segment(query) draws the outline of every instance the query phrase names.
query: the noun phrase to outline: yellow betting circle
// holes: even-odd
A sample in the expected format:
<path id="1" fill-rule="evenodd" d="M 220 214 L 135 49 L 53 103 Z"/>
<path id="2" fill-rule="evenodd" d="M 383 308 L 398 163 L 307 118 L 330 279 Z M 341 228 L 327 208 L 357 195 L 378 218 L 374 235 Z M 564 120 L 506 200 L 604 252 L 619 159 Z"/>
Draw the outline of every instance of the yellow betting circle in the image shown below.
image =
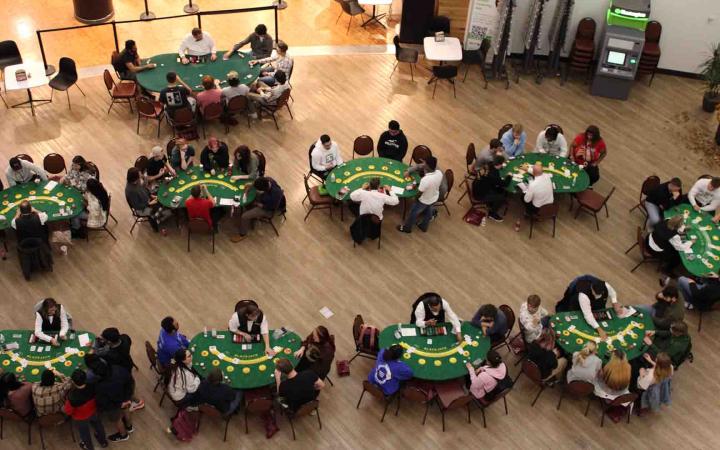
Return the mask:
<path id="1" fill-rule="evenodd" d="M 401 173 L 401 171 L 399 170 L 395 170 L 393 173 L 397 175 L 400 175 Z"/>
<path id="2" fill-rule="evenodd" d="M 464 351 L 463 354 L 465 357 L 469 357 L 470 356 L 470 352 L 468 351 Z"/>
<path id="3" fill-rule="evenodd" d="M 351 174 L 351 172 L 350 171 L 346 171 L 342 174 L 345 176 L 350 176 Z"/>
<path id="4" fill-rule="evenodd" d="M 235 370 L 233 366 L 229 366 L 226 368 L 227 372 L 233 372 Z"/>
<path id="5" fill-rule="evenodd" d="M 343 179 L 339 178 L 336 178 L 335 181 L 335 183 L 340 184 L 343 182 Z"/>
<path id="6" fill-rule="evenodd" d="M 175 192 L 176 189 L 173 187 L 171 187 L 167 189 L 169 190 L 167 191 L 171 192 Z"/>
<path id="7" fill-rule="evenodd" d="M 206 357 L 208 356 L 209 352 L 207 350 L 203 350 L 202 352 L 201 350 L 201 356 Z"/>
<path id="8" fill-rule="evenodd" d="M 477 341 L 472 341 L 471 344 L 473 347 L 477 347 L 479 346 L 479 342 Z"/>
<path id="9" fill-rule="evenodd" d="M 565 330 L 561 333 L 565 336 L 569 336 L 570 334 L 571 333 L 567 330 Z"/>
<path id="10" fill-rule="evenodd" d="M 216 359 L 212 361 L 212 365 L 217 367 L 218 366 L 220 365 L 220 361 Z"/>
<path id="11" fill-rule="evenodd" d="M 435 360 L 434 363 L 435 366 L 438 367 L 442 365 L 442 361 L 440 360 Z"/>
<path id="12" fill-rule="evenodd" d="M 198 178 L 197 175 L 193 175 L 190 177 L 192 180 L 196 180 Z"/>
<path id="13" fill-rule="evenodd" d="M 204 176 L 206 178 L 210 178 L 211 176 L 211 174 L 207 173 L 205 173 Z"/>
<path id="14" fill-rule="evenodd" d="M 361 167 L 355 167 L 355 171 L 359 172 L 363 170 L 363 168 Z"/>
<path id="15" fill-rule="evenodd" d="M 411 354 L 409 353 L 404 353 L 403 355 L 404 359 L 409 359 L 411 358 Z"/>
<path id="16" fill-rule="evenodd" d="M 43 190 L 43 194 L 47 195 L 48 194 L 51 192 L 48 190 Z"/>
<path id="17" fill-rule="evenodd" d="M 56 195 L 56 197 L 60 198 L 63 197 L 64 194 L 62 192 L 58 192 Z"/>
<path id="18" fill-rule="evenodd" d="M 620 345 L 624 347 L 626 347 L 628 344 L 624 341 L 620 341 Z"/>
<path id="19" fill-rule="evenodd" d="M 453 357 L 451 357 L 450 359 L 449 357 L 449 362 L 453 364 L 457 363 L 457 358 Z"/>
<path id="20" fill-rule="evenodd" d="M 387 171 L 388 170 L 388 166 L 383 166 L 380 168 L 384 171 Z"/>
<path id="21" fill-rule="evenodd" d="M 15 198 L 18 199 L 22 198 L 22 194 L 19 194 L 19 193 L 15 195 Z"/>
<path id="22" fill-rule="evenodd" d="M 32 190 L 30 191 L 29 192 L 30 195 L 35 195 L 36 193 L 36 191 Z"/>
<path id="23" fill-rule="evenodd" d="M 371 170 L 374 170 L 375 169 L 375 165 L 370 165 L 367 167 Z"/>
<path id="24" fill-rule="evenodd" d="M 421 358 L 418 360 L 418 364 L 423 365 L 427 364 L 426 363 L 426 360 Z"/>
<path id="25" fill-rule="evenodd" d="M 244 367 L 242 370 L 243 373 L 246 374 L 250 373 L 250 368 L 248 367 Z"/>
<path id="26" fill-rule="evenodd" d="M 32 376 L 33 375 L 35 375 L 39 374 L 39 369 L 35 368 L 34 367 L 31 371 Z"/>
<path id="27" fill-rule="evenodd" d="M 2 364 L 3 366 L 7 366 L 10 365 L 10 360 L 3 360 Z"/>
<path id="28" fill-rule="evenodd" d="M 577 338 L 576 341 L 577 344 L 581 344 L 583 343 L 583 339 L 579 338 Z"/>
<path id="29" fill-rule="evenodd" d="M 7 205 L 8 203 L 7 199 L 6 201 L 5 199 L 2 203 L 3 206 Z"/>
<path id="30" fill-rule="evenodd" d="M 67 359 L 64 363 L 65 366 L 68 367 L 72 366 L 72 362 L 68 360 Z"/>
<path id="31" fill-rule="evenodd" d="M 262 364 L 258 366 L 258 370 L 262 372 L 264 372 L 267 368 L 267 366 L 263 364 Z"/>
<path id="32" fill-rule="evenodd" d="M 80 351 L 76 354 L 79 355 L 77 356 L 81 358 L 85 356 L 85 352 L 84 351 Z"/>
<path id="33" fill-rule="evenodd" d="M 420 356 L 432 358 L 441 358 L 450 356 L 457 352 L 458 350 L 464 348 L 468 343 L 463 341 L 463 342 L 454 347 L 449 350 L 443 352 L 439 352 L 435 353 L 421 350 L 414 350 L 414 352 Z M 410 348 L 411 346 L 403 341 L 398 344 L 406 350 Z"/>
<path id="34" fill-rule="evenodd" d="M 72 198 L 68 198 L 67 201 L 67 203 L 73 203 L 74 201 L 74 199 Z"/>
<path id="35" fill-rule="evenodd" d="M 15 371 L 19 373 L 23 371 L 23 367 L 21 366 L 17 366 L 19 367 L 16 367 Z"/>

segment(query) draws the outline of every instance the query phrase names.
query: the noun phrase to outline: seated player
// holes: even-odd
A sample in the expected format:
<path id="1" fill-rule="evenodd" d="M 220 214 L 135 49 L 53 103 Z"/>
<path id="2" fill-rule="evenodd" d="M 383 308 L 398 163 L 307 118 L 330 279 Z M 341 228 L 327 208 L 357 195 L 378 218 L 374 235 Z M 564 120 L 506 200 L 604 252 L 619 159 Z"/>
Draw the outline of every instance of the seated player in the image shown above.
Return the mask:
<path id="1" fill-rule="evenodd" d="M 163 208 L 158 201 L 157 196 L 151 193 L 144 184 L 139 170 L 133 166 L 127 171 L 125 194 L 128 205 L 132 208 L 136 215 L 149 218 L 149 221 L 154 231 L 159 232 L 159 224 L 168 218 L 172 216 L 172 212 Z"/>
<path id="2" fill-rule="evenodd" d="M 217 207 L 213 198 L 210 194 L 205 184 L 195 185 L 191 188 L 191 196 L 186 200 L 185 205 L 189 219 L 199 218 L 205 220 L 212 228 L 216 233 L 218 230 L 218 225 L 220 220 L 224 214 L 222 207 Z"/>
<path id="3" fill-rule="evenodd" d="M 478 171 L 483 164 L 493 164 L 496 156 L 501 156 L 504 158 L 508 157 L 506 156 L 502 142 L 498 139 L 494 138 L 489 142 L 489 145 L 480 150 L 476 155 L 476 159 L 473 166 L 468 168 L 472 171 Z"/>
<path id="4" fill-rule="evenodd" d="M 301 347 L 293 354 L 299 361 L 296 369 L 299 373 L 305 370 L 313 370 L 323 381 L 327 376 L 331 368 L 335 353 L 335 345 L 334 336 L 330 334 L 327 328 L 323 326 L 317 326 L 303 341 Z"/>
<path id="5" fill-rule="evenodd" d="M 260 161 L 257 155 L 251 151 L 249 147 L 245 145 L 240 145 L 234 150 L 231 181 L 246 180 L 253 181 L 258 178 Z"/>
<path id="6" fill-rule="evenodd" d="M 202 380 L 194 396 L 194 400 L 198 405 L 207 404 L 212 406 L 218 410 L 222 415 L 226 417 L 236 412 L 243 400 L 243 391 L 234 389 L 223 381 L 223 375 L 222 370 L 218 367 L 213 367 L 208 374 L 206 379 Z"/>
<path id="7" fill-rule="evenodd" d="M 680 256 L 679 252 L 684 252 L 691 248 L 695 241 L 695 238 L 685 241 L 681 237 L 680 233 L 684 231 L 684 216 L 679 214 L 656 224 L 652 232 L 647 235 L 645 239 L 646 247 L 650 253 L 659 259 L 663 262 L 662 268 L 663 272 L 670 274 L 681 262 Z"/>
<path id="8" fill-rule="evenodd" d="M 663 287 L 663 289 L 655 295 L 655 303 L 652 305 L 639 305 L 635 307 L 649 314 L 652 319 L 656 329 L 663 330 L 668 330 L 672 323 L 683 320 L 685 312 L 682 304 L 679 300 L 679 293 L 678 288 L 673 285 L 668 284 Z"/>
<path id="9" fill-rule="evenodd" d="M 482 399 L 496 388 L 499 382 L 505 378 L 508 372 L 506 366 L 498 352 L 492 349 L 487 352 L 484 365 L 476 369 L 470 362 L 466 363 L 470 379 L 469 392 L 478 400 Z"/>
<path id="10" fill-rule="evenodd" d="M 541 333 L 540 337 L 533 342 L 529 343 L 527 356 L 529 360 L 536 364 L 540 372 L 541 377 L 543 381 L 560 381 L 564 374 L 567 364 L 567 359 L 561 355 L 560 350 L 555 347 L 555 341 L 553 331 L 549 328 L 545 328 Z"/>
<path id="11" fill-rule="evenodd" d="M 656 224 L 662 221 L 663 216 L 663 212 L 687 201 L 687 196 L 682 195 L 682 183 L 680 179 L 676 177 L 667 182 L 662 183 L 650 191 L 645 198 L 644 206 L 648 214 L 647 225 L 648 229 L 652 230 Z"/>
<path id="12" fill-rule="evenodd" d="M 266 58 L 271 56 L 273 48 L 273 38 L 267 34 L 267 28 L 264 24 L 260 24 L 255 27 L 254 32 L 249 35 L 243 40 L 234 45 L 231 50 L 225 53 L 223 57 L 224 60 L 228 60 L 241 48 L 249 43 L 251 46 L 251 56 L 254 60 Z"/>
<path id="13" fill-rule="evenodd" d="M 488 205 L 489 210 L 488 215 L 491 219 L 501 223 L 505 219 L 499 211 L 505 204 L 507 200 L 507 193 L 506 189 L 512 180 L 512 176 L 509 174 L 502 178 L 500 172 L 505 162 L 504 156 L 500 155 L 495 155 L 492 164 L 483 164 L 477 171 L 477 177 L 473 182 L 472 187 L 473 197 L 477 200 L 481 201 Z"/>
<path id="14" fill-rule="evenodd" d="M 532 178 L 526 186 L 525 183 L 519 183 L 518 186 L 524 194 L 523 199 L 526 211 L 528 215 L 533 215 L 537 213 L 541 207 L 550 204 L 554 203 L 554 195 L 551 175 L 544 173 L 544 169 L 541 162 L 537 162 L 530 170 Z"/>
<path id="15" fill-rule="evenodd" d="M 396 120 L 391 120 L 388 125 L 388 129 L 381 134 L 378 140 L 377 147 L 377 152 L 379 157 L 387 158 L 402 162 L 407 152 L 408 146 L 408 141 L 404 133 L 400 128 L 400 124 Z"/>
<path id="16" fill-rule="evenodd" d="M 608 297 L 617 313 L 622 307 L 617 300 L 617 293 L 610 284 L 591 275 L 584 275 L 574 279 L 567 288 L 563 297 L 556 305 L 556 312 L 575 311 L 581 311 L 587 324 L 596 331 L 603 340 L 607 338 L 607 334 L 594 317 L 593 312 L 605 309 Z"/>
<path id="17" fill-rule="evenodd" d="M 43 169 L 32 163 L 23 159 L 16 157 L 12 157 L 9 161 L 9 166 L 6 172 L 6 176 L 8 183 L 8 187 L 12 187 L 16 185 L 28 183 L 32 181 L 48 181 L 47 173 Z"/>
<path id="18" fill-rule="evenodd" d="M 210 55 L 210 61 L 216 61 L 216 49 L 214 40 L 209 33 L 203 31 L 199 28 L 193 28 L 190 34 L 186 35 L 181 43 L 178 51 L 182 64 L 187 64 L 191 61 L 187 56 L 196 57 Z"/>
<path id="19" fill-rule="evenodd" d="M 569 158 L 584 168 L 588 175 L 590 180 L 590 185 L 594 184 L 600 179 L 599 164 L 607 154 L 607 149 L 604 140 L 601 138 L 599 128 L 591 124 L 584 133 L 581 133 L 576 136 L 571 146 Z"/>
<path id="20" fill-rule="evenodd" d="M 557 127 L 551 126 L 540 132 L 537 138 L 535 150 L 536 153 L 542 153 L 565 158 L 568 156 L 568 147 L 566 139 Z"/>
<path id="21" fill-rule="evenodd" d="M 169 366 L 171 360 L 177 351 L 181 349 L 187 349 L 189 346 L 189 340 L 183 334 L 179 333 L 179 324 L 177 320 L 170 316 L 166 316 L 161 322 L 161 329 L 157 341 L 157 353 L 158 361 L 163 368 Z"/>
<path id="22" fill-rule="evenodd" d="M 170 165 L 175 171 L 182 170 L 184 171 L 196 164 L 196 153 L 195 148 L 182 138 L 175 138 L 175 144 L 172 149 L 170 155 Z"/>
<path id="23" fill-rule="evenodd" d="M 655 359 L 659 353 L 666 353 L 672 361 L 674 367 L 677 367 L 688 357 L 691 350 L 691 339 L 688 333 L 688 326 L 683 320 L 672 323 L 669 330 L 663 330 L 647 331 L 643 341 L 648 346 L 648 354 Z"/>
<path id="24" fill-rule="evenodd" d="M 192 352 L 188 349 L 178 349 L 174 355 L 167 373 L 164 380 L 166 388 L 168 394 L 175 404 L 179 407 L 193 406 L 197 404 L 195 400 L 195 395 L 201 383 L 201 378 L 192 365 Z"/>
<path id="25" fill-rule="evenodd" d="M 236 335 L 240 337 L 242 341 L 247 342 L 263 341 L 265 346 L 265 353 L 269 356 L 274 356 L 275 352 L 270 346 L 268 321 L 262 310 L 258 306 L 256 302 L 252 300 L 239 300 L 235 306 L 235 311 L 231 317 L 228 324 L 229 330 Z"/>
<path id="26" fill-rule="evenodd" d="M 47 213 L 39 211 L 32 207 L 29 201 L 23 200 L 17 209 L 15 217 L 11 220 L 11 225 L 16 231 L 17 242 L 19 243 L 26 239 L 38 239 L 46 242 L 48 238 L 48 233 L 45 224 L 48 219 Z"/>
<path id="27" fill-rule="evenodd" d="M 33 383 L 32 388 L 32 398 L 35 408 L 35 412 L 38 417 L 61 412 L 65 401 L 65 397 L 72 386 L 72 380 L 54 369 L 45 369 L 42 373 L 40 382 Z"/>
<path id="28" fill-rule="evenodd" d="M 602 361 L 597 355 L 597 344 L 593 341 L 587 341 L 581 350 L 573 353 L 572 358 L 572 366 L 568 371 L 566 377 L 568 383 L 575 381 L 583 381 L 591 383 L 595 383 L 602 370 Z"/>
<path id="29" fill-rule="evenodd" d="M 537 295 L 531 295 L 527 298 L 526 302 L 521 305 L 518 320 L 524 331 L 526 342 L 534 342 L 540 335 L 549 316 L 547 310 L 541 306 L 541 298 Z"/>
<path id="30" fill-rule="evenodd" d="M 286 358 L 281 358 L 276 362 L 275 379 L 277 392 L 281 404 L 286 407 L 293 413 L 299 410 L 303 405 L 316 399 L 319 394 L 319 391 L 323 389 L 325 385 L 322 379 L 313 370 L 296 371 L 291 362 Z"/>
<path id="31" fill-rule="evenodd" d="M 202 85 L 204 89 L 196 95 L 197 103 L 201 113 L 204 114 L 205 108 L 212 104 L 216 103 L 221 104 L 222 98 L 222 90 L 219 88 L 220 80 L 215 79 L 209 75 L 205 75 L 202 79 Z"/>
<path id="32" fill-rule="evenodd" d="M 339 165 L 343 164 L 343 160 L 340 152 L 339 145 L 334 141 L 327 134 L 323 134 L 315 144 L 311 154 L 311 167 L 312 171 L 323 179 L 326 179 L 332 169 Z"/>
<path id="33" fill-rule="evenodd" d="M 491 339 L 491 342 L 495 343 L 505 338 L 508 328 L 507 318 L 504 313 L 493 304 L 485 304 L 479 308 L 473 317 L 471 323 L 476 327 L 482 330 L 483 334 Z"/>
<path id="34" fill-rule="evenodd" d="M 522 124 L 515 123 L 512 128 L 504 133 L 500 139 L 504 147 L 505 153 L 510 157 L 516 157 L 523 154 L 527 138 L 527 135 Z"/>
<path id="35" fill-rule="evenodd" d="M 179 109 L 188 106 L 195 112 L 196 106 L 196 101 L 191 87 L 184 82 L 175 72 L 167 72 L 166 77 L 168 85 L 159 92 L 159 101 L 165 105 L 165 111 L 168 119 L 172 120 L 174 112 Z"/>
<path id="36" fill-rule="evenodd" d="M 249 100 L 255 104 L 250 110 L 256 111 L 258 106 L 276 105 L 277 101 L 286 90 L 290 89 L 287 79 L 286 73 L 280 70 L 276 70 L 273 75 L 275 82 L 271 87 L 260 81 L 251 87 L 251 92 L 247 95 Z M 255 113 L 251 113 L 251 117 L 255 117 Z"/>
<path id="37" fill-rule="evenodd" d="M 54 346 L 59 346 L 61 341 L 67 339 L 67 335 L 70 327 L 67 313 L 64 307 L 56 302 L 53 298 L 45 298 L 39 309 L 35 314 L 35 322 L 33 338 L 33 342 L 39 340 L 50 344 Z"/>
<path id="38" fill-rule="evenodd" d="M 137 46 L 134 40 L 126 40 L 124 49 L 119 54 L 119 56 L 116 60 L 112 61 L 112 65 L 122 80 L 137 80 L 137 73 L 144 71 L 153 69 L 157 67 L 157 65 L 153 63 L 142 64 L 138 53 Z"/>
<path id="39" fill-rule="evenodd" d="M 277 46 L 277 52 L 266 58 L 250 60 L 249 64 L 252 68 L 256 64 L 262 64 L 260 75 L 260 81 L 269 86 L 273 86 L 276 82 L 273 76 L 275 72 L 279 70 L 284 72 L 289 79 L 294 63 L 293 59 L 287 55 L 288 45 L 283 41 L 278 41 Z"/>
<path id="40" fill-rule="evenodd" d="M 28 382 L 19 380 L 14 372 L 1 373 L 0 380 L 0 405 L 4 409 L 8 409 L 13 411 L 18 415 L 28 421 L 32 418 L 31 414 L 33 411 L 32 388 L 32 384 Z"/>
<path id="41" fill-rule="evenodd" d="M 720 188 L 720 177 L 714 177 L 710 179 L 701 178 L 693 185 L 688 194 L 688 201 L 697 212 L 703 211 L 714 213 L 713 222 L 720 222 Z"/>
<path id="42" fill-rule="evenodd" d="M 378 353 L 377 359 L 375 364 L 368 376 L 368 381 L 380 388 L 385 396 L 392 396 L 400 390 L 402 382 L 413 378 L 413 371 L 406 363 L 400 360 L 404 352 L 400 345 L 395 344 L 385 349 L 381 349 Z"/>
<path id="43" fill-rule="evenodd" d="M 706 311 L 712 309 L 715 303 L 720 300 L 720 279 L 717 274 L 711 273 L 702 278 L 694 279 L 682 276 L 678 280 L 677 285 L 683 296 L 685 308 L 692 310 L 696 308 L 701 311 Z"/>
<path id="44" fill-rule="evenodd" d="M 615 350 L 610 353 L 610 359 L 602 369 L 600 376 L 596 379 L 595 386 L 595 395 L 603 399 L 612 400 L 620 396 L 628 393 L 632 375 L 632 369 L 625 353 L 620 350 Z"/>
<path id="45" fill-rule="evenodd" d="M 458 342 L 462 342 L 461 324 L 459 319 L 445 299 L 441 298 L 439 294 L 433 292 L 429 292 L 420 296 L 413 304 L 410 322 L 421 328 L 438 326 L 437 325 L 447 323 L 452 324 L 452 331 L 456 336 Z"/>
<path id="46" fill-rule="evenodd" d="M 433 170 L 428 163 L 428 160 L 421 160 L 417 163 L 411 163 L 404 174 L 405 178 L 416 173 L 423 177 L 429 173 L 439 171 L 442 175 L 441 182 L 439 188 L 439 198 L 444 198 L 448 190 L 448 183 L 444 173 L 439 164 L 437 158 L 431 156 L 431 158 L 435 159 L 435 167 Z M 433 215 L 436 216 L 436 210 Z"/>
<path id="47" fill-rule="evenodd" d="M 84 157 L 77 155 L 73 157 L 71 167 L 67 174 L 61 178 L 60 182 L 65 185 L 70 186 L 82 192 L 85 192 L 88 179 L 95 178 L 95 176 Z"/>
<path id="48" fill-rule="evenodd" d="M 393 206 L 399 204 L 399 199 L 389 186 L 380 187 L 380 177 L 373 177 L 369 183 L 364 183 L 362 187 L 350 193 L 350 199 L 354 202 L 359 204 L 359 208 L 355 211 L 357 215 L 373 214 L 381 220 L 383 219 L 383 211 L 385 205 Z"/>
<path id="49" fill-rule="evenodd" d="M 260 177 L 254 181 L 253 185 L 256 191 L 256 196 L 252 206 L 245 210 L 241 215 L 238 227 L 238 234 L 232 237 L 231 241 L 236 243 L 244 240 L 247 236 L 250 228 L 255 220 L 265 218 L 271 218 L 277 213 L 284 213 L 286 209 L 286 199 L 283 190 L 275 180 L 269 177 Z"/>
<path id="50" fill-rule="evenodd" d="M 210 136 L 208 143 L 201 152 L 200 161 L 205 172 L 209 172 L 213 175 L 224 172 L 230 165 L 228 148 L 226 143 L 220 141 L 214 136 Z"/>
<path id="51" fill-rule="evenodd" d="M 167 157 L 164 153 L 163 147 L 158 146 L 154 146 L 151 151 L 150 158 L 149 156 L 146 171 L 146 179 L 149 185 L 154 185 L 163 178 L 176 176 L 176 173 L 170 164 Z"/>
<path id="52" fill-rule="evenodd" d="M 237 71 L 230 71 L 227 75 L 228 86 L 221 90 L 221 98 L 226 106 L 232 98 L 239 96 L 246 96 L 250 91 L 248 86 L 240 83 L 239 75 Z"/>
<path id="53" fill-rule="evenodd" d="M 648 361 L 651 367 L 647 368 L 641 368 L 637 382 L 637 386 L 642 392 L 640 400 L 641 408 L 638 412 L 639 415 L 651 408 L 655 412 L 660 412 L 660 404 L 670 405 L 671 401 L 671 381 L 673 373 L 672 363 L 668 355 L 664 353 L 659 353 L 655 361 L 649 358 Z"/>

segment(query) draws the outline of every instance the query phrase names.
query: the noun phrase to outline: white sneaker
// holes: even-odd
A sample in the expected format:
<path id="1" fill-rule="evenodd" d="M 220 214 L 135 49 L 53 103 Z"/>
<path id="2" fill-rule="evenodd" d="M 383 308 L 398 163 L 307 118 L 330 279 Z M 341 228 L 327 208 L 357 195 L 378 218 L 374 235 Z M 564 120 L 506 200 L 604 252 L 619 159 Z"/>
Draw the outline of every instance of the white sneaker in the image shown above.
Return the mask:
<path id="1" fill-rule="evenodd" d="M 251 113 L 249 114 L 250 118 L 255 119 L 259 118 L 258 117 L 257 113 Z"/>
<path id="2" fill-rule="evenodd" d="M 690 303 L 686 301 L 684 304 L 685 308 L 689 310 L 693 310 L 694 308 L 694 306 Z"/>

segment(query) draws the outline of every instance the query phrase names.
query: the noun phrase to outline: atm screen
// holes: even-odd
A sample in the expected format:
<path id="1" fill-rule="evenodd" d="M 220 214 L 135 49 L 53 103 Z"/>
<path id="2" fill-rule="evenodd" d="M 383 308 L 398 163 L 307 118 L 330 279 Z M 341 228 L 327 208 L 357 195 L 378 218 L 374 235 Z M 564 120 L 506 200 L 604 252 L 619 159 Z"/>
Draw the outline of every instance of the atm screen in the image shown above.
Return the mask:
<path id="1" fill-rule="evenodd" d="M 624 66 L 625 64 L 626 54 L 622 52 L 610 51 L 608 53 L 607 59 L 607 63 L 620 66 Z"/>

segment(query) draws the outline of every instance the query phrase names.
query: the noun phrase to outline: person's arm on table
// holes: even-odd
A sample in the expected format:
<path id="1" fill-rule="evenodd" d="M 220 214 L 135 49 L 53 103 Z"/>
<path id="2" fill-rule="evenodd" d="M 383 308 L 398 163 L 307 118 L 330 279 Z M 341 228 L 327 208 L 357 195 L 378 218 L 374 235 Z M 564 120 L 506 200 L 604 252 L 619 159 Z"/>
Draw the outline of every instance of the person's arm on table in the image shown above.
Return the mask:
<path id="1" fill-rule="evenodd" d="M 579 304 L 585 321 L 586 321 L 589 326 L 597 331 L 601 339 L 606 339 L 607 335 L 603 328 L 597 322 L 593 315 L 590 300 L 585 294 L 581 293 L 578 297 Z"/>
<path id="2" fill-rule="evenodd" d="M 40 340 L 52 344 L 50 345 L 57 346 L 57 340 L 51 336 L 45 334 L 42 330 L 42 318 L 40 314 L 36 312 L 35 324 L 35 328 L 34 333 L 35 337 Z"/>
<path id="3" fill-rule="evenodd" d="M 385 202 L 385 204 L 391 206 L 398 205 L 399 203 L 399 199 L 396 194 L 392 192 L 391 187 L 386 185 L 383 189 L 386 195 Z"/>
<path id="4" fill-rule="evenodd" d="M 65 340 L 69 329 L 69 323 L 66 310 L 61 304 L 60 309 L 60 317 L 61 327 L 59 333 L 60 339 Z"/>
<path id="5" fill-rule="evenodd" d="M 270 347 L 269 336 L 269 328 L 267 318 L 268 317 L 264 316 L 260 326 L 261 330 L 261 334 L 265 345 L 265 353 L 271 357 L 277 353 Z"/>
<path id="6" fill-rule="evenodd" d="M 234 312 L 229 321 L 228 326 L 229 330 L 236 335 L 242 337 L 243 341 L 249 341 L 252 339 L 248 333 L 239 330 L 240 325 L 238 315 L 238 314 Z"/>
<path id="7" fill-rule="evenodd" d="M 415 325 L 420 328 L 424 328 L 428 325 L 435 325 L 435 320 L 433 319 L 425 321 L 425 312 L 424 307 L 422 301 L 415 307 L 415 316 L 416 318 Z"/>
<path id="8" fill-rule="evenodd" d="M 190 39 L 194 39 L 192 35 L 188 34 L 183 40 L 180 45 L 178 52 L 179 56 L 181 60 L 181 63 L 185 65 L 189 63 L 189 61 L 185 54 L 186 51 L 189 47 L 189 41 Z"/>
<path id="9" fill-rule="evenodd" d="M 249 43 L 252 36 L 252 34 L 251 33 L 248 37 L 234 45 L 231 50 L 225 53 L 223 57 L 224 60 L 228 60 L 235 53 L 241 48 Z"/>
<path id="10" fill-rule="evenodd" d="M 453 332 L 456 336 L 457 340 L 459 343 L 463 341 L 463 338 L 461 332 L 461 325 L 460 320 L 447 301 L 442 300 L 442 304 L 445 311 L 446 320 L 451 323 L 453 328 Z"/>
<path id="11" fill-rule="evenodd" d="M 697 194 L 701 187 L 701 183 L 706 182 L 707 184 L 707 179 L 701 179 L 695 183 L 687 194 L 688 200 L 691 205 L 695 211 L 700 211 L 701 207 L 697 203 L 696 198 L 695 198 Z"/>
<path id="12" fill-rule="evenodd" d="M 204 34 L 204 38 L 209 40 L 210 49 L 211 61 L 215 61 L 217 59 L 217 55 L 216 44 L 214 40 L 209 34 L 205 33 Z"/>

